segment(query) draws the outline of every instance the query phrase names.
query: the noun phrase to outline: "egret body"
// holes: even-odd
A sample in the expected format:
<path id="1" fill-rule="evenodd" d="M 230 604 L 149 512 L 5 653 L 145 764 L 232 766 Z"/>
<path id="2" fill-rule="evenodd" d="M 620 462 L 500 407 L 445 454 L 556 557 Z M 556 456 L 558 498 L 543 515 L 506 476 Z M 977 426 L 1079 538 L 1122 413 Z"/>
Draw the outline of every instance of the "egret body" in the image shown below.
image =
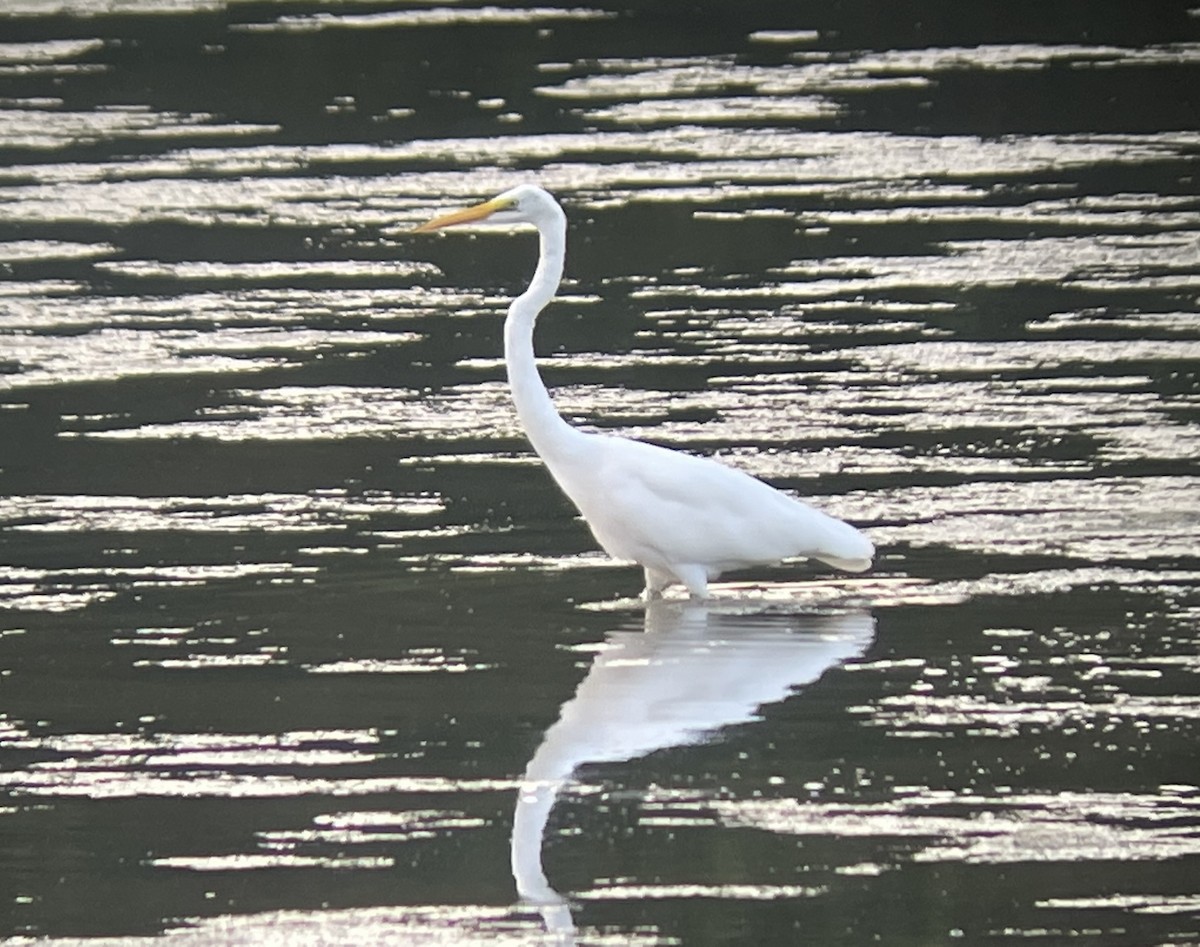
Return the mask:
<path id="1" fill-rule="evenodd" d="M 416 230 L 422 232 L 485 219 L 534 224 L 540 236 L 539 264 L 527 289 L 511 303 L 505 324 L 504 345 L 508 380 L 522 428 L 559 486 L 576 505 L 600 545 L 613 558 L 637 562 L 644 569 L 646 598 L 658 597 L 669 584 L 681 583 L 694 598 L 706 598 L 708 582 L 727 571 L 799 557 L 813 558 L 840 569 L 857 572 L 869 569 L 875 548 L 862 532 L 744 473 L 716 461 L 625 438 L 576 430 L 559 415 L 536 367 L 533 344 L 534 321 L 559 288 L 565 257 L 566 217 L 550 193 L 533 185 L 520 185 L 480 205 L 433 219 Z"/>

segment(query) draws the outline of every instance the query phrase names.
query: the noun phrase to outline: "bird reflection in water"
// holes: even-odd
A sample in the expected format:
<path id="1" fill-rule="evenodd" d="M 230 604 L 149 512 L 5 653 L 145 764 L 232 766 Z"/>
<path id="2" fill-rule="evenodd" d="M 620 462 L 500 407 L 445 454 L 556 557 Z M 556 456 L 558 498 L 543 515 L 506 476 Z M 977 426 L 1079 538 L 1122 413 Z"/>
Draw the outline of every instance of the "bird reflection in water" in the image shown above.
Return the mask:
<path id="1" fill-rule="evenodd" d="M 784 699 L 794 688 L 815 681 L 828 669 L 863 654 L 874 638 L 874 618 L 862 611 L 827 614 L 726 614 L 698 603 L 659 601 L 648 604 L 643 630 L 612 631 L 572 699 L 563 705 L 558 721 L 550 727 L 526 769 L 517 800 L 511 846 L 511 866 L 520 898 L 538 907 L 548 930 L 561 935 L 563 944 L 573 941 L 574 925 L 567 902 L 550 886 L 542 865 L 542 840 L 556 798 L 574 772 L 583 764 L 629 760 L 668 747 L 698 743 L 722 727 L 755 720 L 759 706 Z"/>

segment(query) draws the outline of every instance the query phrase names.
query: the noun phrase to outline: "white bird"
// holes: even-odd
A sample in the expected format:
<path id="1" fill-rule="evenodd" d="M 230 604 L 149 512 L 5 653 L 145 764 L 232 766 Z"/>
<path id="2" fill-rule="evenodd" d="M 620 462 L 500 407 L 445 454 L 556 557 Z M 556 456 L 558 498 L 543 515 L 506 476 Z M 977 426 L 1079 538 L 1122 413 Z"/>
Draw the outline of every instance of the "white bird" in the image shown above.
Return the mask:
<path id="1" fill-rule="evenodd" d="M 615 559 L 634 561 L 644 568 L 646 600 L 658 597 L 672 583 L 681 583 L 693 598 L 705 599 L 709 581 L 728 571 L 800 557 L 814 558 L 840 569 L 857 572 L 869 569 L 875 547 L 859 530 L 794 498 L 741 471 L 709 459 L 626 438 L 577 430 L 560 416 L 537 370 L 533 344 L 534 320 L 559 290 L 565 258 L 566 216 L 551 194 L 534 185 L 519 185 L 482 204 L 435 218 L 415 229 L 418 233 L 486 219 L 534 224 L 540 236 L 540 259 L 528 288 L 510 304 L 505 324 L 504 345 L 508 380 L 519 419 L 533 447 L 563 491 L 574 502 L 602 548 Z"/>

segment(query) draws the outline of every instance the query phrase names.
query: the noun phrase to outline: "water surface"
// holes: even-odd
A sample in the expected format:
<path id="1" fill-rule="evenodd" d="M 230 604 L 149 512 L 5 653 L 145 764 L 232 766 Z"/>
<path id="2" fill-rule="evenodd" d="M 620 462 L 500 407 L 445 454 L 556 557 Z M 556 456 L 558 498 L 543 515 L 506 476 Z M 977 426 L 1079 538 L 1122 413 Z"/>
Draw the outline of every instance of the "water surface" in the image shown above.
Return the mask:
<path id="1" fill-rule="evenodd" d="M 0 939 L 91 943 L 639 943 L 1189 943 L 1198 940 L 1197 629 L 1200 601 L 1198 121 L 1200 14 L 1185 3 L 968 11 L 941 3 L 627 7 L 11 0 L 0 22 Z M 570 217 L 567 283 L 538 328 L 543 373 L 571 422 L 725 459 L 864 528 L 881 550 L 873 572 L 846 578 L 802 562 L 730 577 L 709 604 L 639 604 L 640 571 L 605 559 L 526 445 L 507 397 L 500 351 L 504 306 L 533 268 L 534 238 L 500 229 L 412 237 L 417 222 L 530 179 L 556 192 Z"/>

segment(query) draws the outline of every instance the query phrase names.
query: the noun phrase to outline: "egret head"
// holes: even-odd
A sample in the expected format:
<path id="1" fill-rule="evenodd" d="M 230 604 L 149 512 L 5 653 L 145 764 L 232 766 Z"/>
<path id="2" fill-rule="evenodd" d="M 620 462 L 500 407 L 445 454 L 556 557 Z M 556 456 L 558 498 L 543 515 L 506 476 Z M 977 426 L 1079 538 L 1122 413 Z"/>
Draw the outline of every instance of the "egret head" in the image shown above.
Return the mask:
<path id="1" fill-rule="evenodd" d="M 504 192 L 490 200 L 459 211 L 437 217 L 417 227 L 413 232 L 427 232 L 455 225 L 487 220 L 499 223 L 531 223 L 537 225 L 562 216 L 562 210 L 550 194 L 536 185 L 523 184 Z"/>

